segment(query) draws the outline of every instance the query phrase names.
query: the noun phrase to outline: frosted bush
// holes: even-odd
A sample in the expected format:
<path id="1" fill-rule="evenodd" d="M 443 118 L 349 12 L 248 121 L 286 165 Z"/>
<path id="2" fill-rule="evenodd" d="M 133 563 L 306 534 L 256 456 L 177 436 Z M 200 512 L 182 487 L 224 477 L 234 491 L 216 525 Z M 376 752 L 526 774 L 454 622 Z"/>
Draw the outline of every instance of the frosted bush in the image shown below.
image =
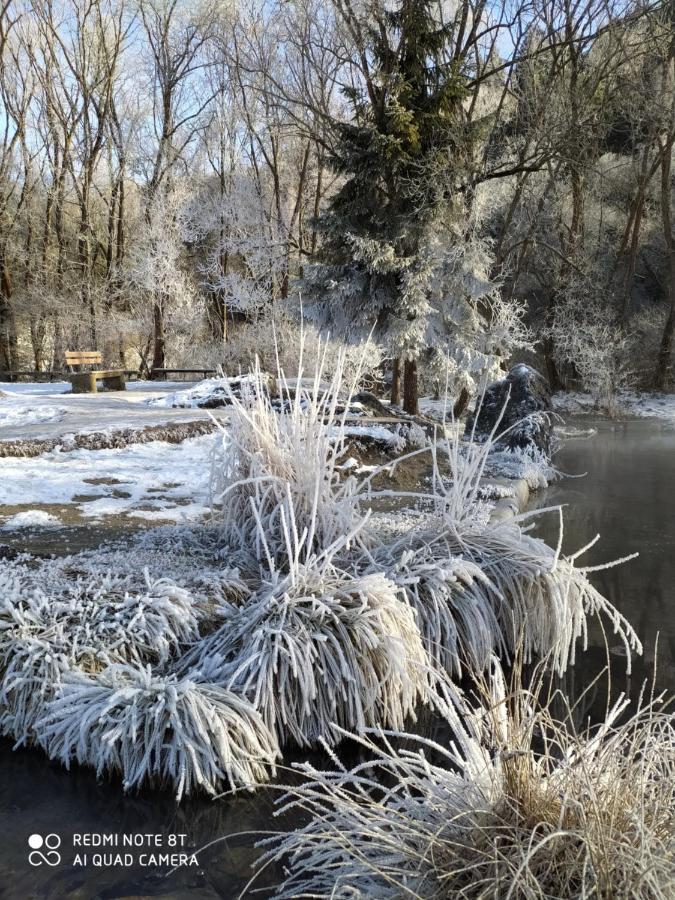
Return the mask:
<path id="1" fill-rule="evenodd" d="M 4 563 L 0 569 L 0 668 L 0 726 L 4 734 L 11 735 L 20 743 L 28 743 L 35 739 L 33 726 L 60 683 L 62 675 L 77 667 L 94 673 L 112 662 L 164 662 L 198 637 L 198 613 L 189 592 L 167 579 L 151 579 L 146 570 L 140 580 L 128 575 L 101 574 L 94 576 L 68 574 L 61 559 L 43 563 L 18 560 Z"/>
<path id="2" fill-rule="evenodd" d="M 517 520 L 496 522 L 483 528 L 460 531 L 450 525 L 439 539 L 438 551 L 451 557 L 461 556 L 475 564 L 498 590 L 503 600 L 495 609 L 507 648 L 512 651 L 522 643 L 526 661 L 549 655 L 555 670 L 561 672 L 574 663 L 577 643 L 581 638 L 583 649 L 587 646 L 587 621 L 589 617 L 600 617 L 609 624 L 625 645 L 629 667 L 632 652 L 642 652 L 641 643 L 629 622 L 597 591 L 588 578 L 589 569 L 575 566 L 576 559 L 586 548 L 568 557 L 525 532 Z M 622 559 L 606 565 L 617 565 Z"/>
<path id="3" fill-rule="evenodd" d="M 413 735 L 358 737 L 367 757 L 350 771 L 337 763 L 332 771 L 318 771 L 307 763 L 299 767 L 306 777 L 299 786 L 289 787 L 280 802 L 280 812 L 298 807 L 310 813 L 309 823 L 261 843 L 268 848 L 258 864 L 260 870 L 271 861 L 283 862 L 285 877 L 274 896 L 278 898 L 355 898 L 442 900 L 449 897 L 476 900 L 487 897 L 530 900 L 637 897 L 647 900 L 667 900 L 675 890 L 675 715 L 657 699 L 639 706 L 636 712 L 619 724 L 627 704 L 622 698 L 610 708 L 603 724 L 577 733 L 569 717 L 555 719 L 540 687 L 528 690 L 518 683 L 507 692 L 499 666 L 495 666 L 480 706 L 456 694 L 443 712 L 454 738 L 444 745 Z"/>
<path id="4" fill-rule="evenodd" d="M 260 379 L 254 379 L 251 390 L 241 398 L 231 395 L 232 411 L 212 468 L 211 490 L 214 520 L 222 524 L 225 539 L 233 546 L 250 548 L 258 558 L 269 557 L 271 564 L 284 566 L 288 546 L 308 555 L 325 551 L 335 542 L 351 535 L 357 540 L 365 540 L 358 482 L 354 476 L 344 477 L 337 466 L 346 448 L 347 434 L 344 424 L 351 392 L 346 384 L 343 370 L 338 368 L 329 384 L 324 382 L 324 370 L 320 360 L 313 372 L 310 386 L 291 391 L 282 371 L 278 371 L 278 383 L 288 402 L 277 404 L 262 387 Z M 298 371 L 298 383 L 303 371 L 301 366 Z M 338 404 L 345 410 L 337 414 Z"/>
<path id="5" fill-rule="evenodd" d="M 198 613 L 190 592 L 166 578 L 152 579 L 146 571 L 140 584 L 133 577 L 109 574 L 72 578 L 50 566 L 18 565 L 13 567 L 14 589 L 11 594 L 6 594 L 0 610 L 0 648 L 19 633 L 43 638 L 66 653 L 69 659 L 85 667 L 93 667 L 113 661 L 152 660 L 164 662 L 182 646 L 191 642 L 198 636 Z"/>
<path id="6" fill-rule="evenodd" d="M 241 697 L 217 685 L 203 683 L 198 672 L 182 678 L 128 665 L 114 665 L 91 677 L 81 672 L 71 672 L 63 678 L 60 690 L 47 706 L 37 727 L 40 739 L 51 755 L 69 767 L 72 761 L 93 766 L 98 774 L 115 771 L 121 774 L 125 791 L 137 788 L 146 782 L 175 789 L 177 799 L 199 788 L 211 794 L 223 787 L 251 789 L 270 778 L 278 752 L 276 741 L 256 711 Z"/>
<path id="7" fill-rule="evenodd" d="M 352 576 L 329 563 L 312 562 L 306 566 L 298 566 L 285 578 L 275 579 L 262 586 L 246 605 L 229 612 L 220 628 L 204 639 L 187 658 L 186 664 L 199 666 L 207 677 L 248 698 L 282 742 L 291 740 L 302 746 L 324 736 L 330 740 L 335 722 L 357 731 L 379 723 L 401 728 L 406 717 L 414 715 L 417 702 L 426 699 L 428 688 L 428 662 L 412 610 L 403 602 L 398 587 L 380 573 Z"/>
<path id="8" fill-rule="evenodd" d="M 592 394 L 597 404 L 607 409 L 610 413 L 614 411 L 618 391 L 635 385 L 636 375 L 634 367 L 636 339 L 632 332 L 617 321 L 616 314 L 605 296 L 590 296 L 587 284 L 573 281 L 567 289 L 567 294 L 556 306 L 554 317 L 549 333 L 553 340 L 559 362 L 571 364 L 580 377 L 583 388 Z"/>
<path id="9" fill-rule="evenodd" d="M 0 685 L 0 734 L 14 738 L 16 746 L 32 744 L 36 739 L 34 726 L 42 714 L 46 703 L 51 699 L 63 676 L 71 670 L 72 660 L 63 649 L 43 637 L 33 637 L 27 629 L 18 628 L 3 632 L 0 642 L 0 671 L 2 678 Z"/>
<path id="10" fill-rule="evenodd" d="M 392 546 L 387 546 L 374 554 L 376 564 L 384 566 L 388 577 L 404 590 L 407 599 L 415 613 L 424 646 L 434 667 L 444 672 L 460 675 L 464 664 L 468 662 L 471 669 L 480 671 L 486 666 L 492 654 L 504 647 L 504 638 L 498 613 L 501 595 L 476 564 L 461 557 L 443 556 L 431 540 L 429 543 L 410 533 Z"/>
<path id="11" fill-rule="evenodd" d="M 525 480 L 530 490 L 535 491 L 545 489 L 552 482 L 559 478 L 560 474 L 550 460 L 541 450 L 533 446 L 526 448 L 515 447 L 511 449 L 494 449 L 490 453 L 486 468 L 486 474 L 513 479 L 521 479 Z"/>

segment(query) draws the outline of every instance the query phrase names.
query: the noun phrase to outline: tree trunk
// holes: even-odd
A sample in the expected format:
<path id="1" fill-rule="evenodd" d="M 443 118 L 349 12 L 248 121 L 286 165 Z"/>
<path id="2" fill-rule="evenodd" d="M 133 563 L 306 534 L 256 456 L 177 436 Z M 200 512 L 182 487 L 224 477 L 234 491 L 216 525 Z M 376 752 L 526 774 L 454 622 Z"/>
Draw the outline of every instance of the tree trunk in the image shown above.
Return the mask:
<path id="1" fill-rule="evenodd" d="M 412 360 L 406 359 L 404 363 L 404 397 L 403 408 L 406 413 L 413 415 L 418 415 L 418 383 L 417 360 L 413 359 Z"/>
<path id="2" fill-rule="evenodd" d="M 52 370 L 59 370 L 65 367 L 65 360 L 63 342 L 63 331 L 58 314 L 54 316 L 54 342 L 52 358 Z"/>
<path id="3" fill-rule="evenodd" d="M 12 287 L 4 251 L 0 257 L 0 368 L 7 370 L 17 369 L 18 365 L 18 345 L 15 319 L 11 301 Z"/>
<path id="4" fill-rule="evenodd" d="M 165 368 L 165 340 L 163 310 L 160 303 L 155 303 L 153 312 L 154 328 L 154 342 L 152 370 Z"/>
<path id="5" fill-rule="evenodd" d="M 466 409 L 470 399 L 470 394 L 467 388 L 463 387 L 453 407 L 453 419 L 459 419 Z"/>
<path id="6" fill-rule="evenodd" d="M 563 386 L 554 357 L 554 347 L 553 340 L 550 336 L 543 339 L 542 343 L 542 347 L 549 385 L 551 392 L 555 393 L 562 390 Z"/>
<path id="7" fill-rule="evenodd" d="M 399 357 L 396 357 L 393 362 L 391 393 L 391 405 L 399 405 L 401 397 L 401 361 Z"/>
<path id="8" fill-rule="evenodd" d="M 665 390 L 670 379 L 670 369 L 675 321 L 675 312 L 672 305 L 664 327 L 658 355 L 655 377 L 655 387 L 659 390 Z"/>
<path id="9" fill-rule="evenodd" d="M 672 206 L 672 156 L 675 143 L 675 94 L 672 90 L 673 86 L 673 70 L 675 70 L 675 41 L 672 46 L 672 54 L 668 62 L 668 69 L 663 69 L 664 91 L 670 88 L 672 99 L 670 130 L 667 136 L 660 145 L 661 187 L 660 200 L 663 235 L 668 257 L 668 298 L 669 312 L 662 336 L 655 375 L 656 388 L 664 390 L 670 378 L 670 371 L 674 329 L 675 325 L 675 232 L 673 227 Z"/>

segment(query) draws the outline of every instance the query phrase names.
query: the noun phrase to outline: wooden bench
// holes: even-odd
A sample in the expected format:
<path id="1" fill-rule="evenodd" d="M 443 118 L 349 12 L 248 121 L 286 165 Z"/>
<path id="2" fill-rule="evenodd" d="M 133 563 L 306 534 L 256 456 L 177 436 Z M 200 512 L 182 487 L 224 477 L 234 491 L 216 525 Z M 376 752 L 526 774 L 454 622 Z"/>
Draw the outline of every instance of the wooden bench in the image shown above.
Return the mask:
<path id="1" fill-rule="evenodd" d="M 104 370 L 98 369 L 86 371 L 73 371 L 75 366 L 96 366 L 102 364 L 102 354 L 98 351 L 65 351 L 66 362 L 71 371 L 68 377 L 71 382 L 73 393 L 97 393 L 97 382 L 102 381 L 107 389 L 114 390 L 126 390 L 125 370 Z"/>

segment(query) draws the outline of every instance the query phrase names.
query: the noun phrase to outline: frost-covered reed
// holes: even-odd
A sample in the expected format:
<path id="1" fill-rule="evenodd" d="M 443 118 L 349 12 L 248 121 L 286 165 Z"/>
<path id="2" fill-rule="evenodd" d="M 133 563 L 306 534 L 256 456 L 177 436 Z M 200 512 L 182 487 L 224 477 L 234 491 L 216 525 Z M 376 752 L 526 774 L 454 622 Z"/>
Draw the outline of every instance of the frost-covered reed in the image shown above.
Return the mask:
<path id="1" fill-rule="evenodd" d="M 251 548 L 258 557 L 269 556 L 275 565 L 284 568 L 289 542 L 295 554 L 318 555 L 347 535 L 357 543 L 366 539 L 359 487 L 356 477 L 342 473 L 338 467 L 348 439 L 345 424 L 355 383 L 346 384 L 344 374 L 344 356 L 340 357 L 329 381 L 324 380 L 325 346 L 314 364 L 311 377 L 305 380 L 302 358 L 294 384 L 290 383 L 280 368 L 275 379 L 281 396 L 273 398 L 258 368 L 249 388 L 241 397 L 230 394 L 231 414 L 223 431 L 220 452 L 215 455 L 211 481 L 214 520 L 222 523 L 225 537 L 232 546 Z"/>
<path id="2" fill-rule="evenodd" d="M 95 672 L 114 662 L 128 662 L 161 664 L 197 638 L 199 614 L 189 591 L 166 579 L 151 579 L 146 571 L 139 579 L 107 573 L 92 577 L 82 573 L 68 577 L 61 568 L 48 562 L 45 566 L 21 559 L 3 564 L 0 578 L 0 729 L 22 744 L 41 739 L 33 730 L 44 706 L 58 690 L 64 675 L 74 669 Z"/>
<path id="3" fill-rule="evenodd" d="M 482 497 L 483 478 L 492 453 L 503 433 L 498 433 L 499 420 L 490 436 L 481 444 L 462 440 L 456 429 L 432 447 L 433 471 L 429 501 L 435 511 L 427 523 L 388 545 L 376 558 L 405 585 L 407 596 L 421 617 L 427 649 L 449 672 L 458 671 L 461 654 L 453 652 L 453 643 L 447 644 L 447 636 L 456 633 L 462 637 L 459 647 L 472 668 L 484 666 L 490 653 L 511 652 L 522 646 L 527 661 L 547 656 L 558 673 L 574 663 L 578 640 L 586 647 L 588 619 L 594 617 L 608 623 L 624 644 L 629 667 L 632 652 L 641 652 L 641 644 L 629 622 L 598 592 L 587 576 L 595 568 L 576 565 L 578 559 L 594 542 L 571 555 L 562 555 L 562 518 L 559 544 L 554 549 L 529 533 L 533 514 L 517 515 L 507 520 L 492 520 L 492 505 Z M 481 573 L 456 584 L 443 575 L 447 572 Z M 441 473 L 440 457 L 449 461 L 450 478 Z M 445 636 L 440 648 L 434 649 L 434 631 Z M 607 568 L 626 560 L 618 560 L 596 568 Z M 386 565 L 387 557 L 393 561 L 393 570 Z"/>
<path id="4" fill-rule="evenodd" d="M 413 735 L 352 736 L 365 748 L 366 759 L 348 771 L 335 758 L 333 771 L 319 771 L 308 765 L 300 766 L 307 780 L 289 789 L 281 802 L 281 811 L 298 806 L 310 814 L 310 822 L 294 831 L 263 842 L 267 849 L 260 862 L 283 861 L 285 878 L 274 896 L 281 898 L 354 898 L 441 900 L 448 898 L 518 900 L 641 898 L 645 900 L 665 900 L 675 893 L 675 715 L 659 698 L 645 701 L 630 717 L 622 719 L 628 702 L 619 697 L 601 726 L 576 733 L 571 714 L 562 721 L 554 719 L 542 692 L 515 685 L 507 690 L 498 664 L 494 664 L 481 705 L 472 705 L 456 693 L 444 710 L 455 739 L 447 746 Z"/>
<path id="5" fill-rule="evenodd" d="M 181 678 L 130 665 L 112 665 L 92 677 L 80 672 L 70 672 L 63 677 L 59 692 L 45 707 L 43 715 L 36 725 L 40 741 L 51 755 L 69 767 L 72 761 L 93 766 L 99 776 L 104 773 L 121 773 L 125 790 L 136 788 L 147 781 L 174 789 L 177 799 L 198 788 L 212 794 L 224 787 L 251 789 L 270 778 L 279 752 L 278 744 L 258 713 L 240 696 L 217 685 L 203 682 L 198 671 Z"/>
<path id="6" fill-rule="evenodd" d="M 402 599 L 399 588 L 380 572 L 355 576 L 336 567 L 331 561 L 311 562 L 295 566 L 289 575 L 267 581 L 244 606 L 231 611 L 219 628 L 199 643 L 186 661 L 200 667 L 207 676 L 248 699 L 283 743 L 291 741 L 302 746 L 322 738 L 333 741 L 335 724 L 360 732 L 377 724 L 399 729 L 429 692 L 428 660 L 412 610 Z"/>
<path id="7" fill-rule="evenodd" d="M 424 647 L 433 666 L 445 673 L 460 675 L 465 664 L 478 671 L 485 668 L 492 654 L 507 647 L 500 624 L 498 610 L 502 600 L 498 589 L 474 562 L 460 555 L 452 555 L 427 532 L 411 532 L 397 541 L 379 548 L 372 555 L 375 565 L 383 567 L 392 581 L 401 588 L 407 601 L 414 612 Z"/>

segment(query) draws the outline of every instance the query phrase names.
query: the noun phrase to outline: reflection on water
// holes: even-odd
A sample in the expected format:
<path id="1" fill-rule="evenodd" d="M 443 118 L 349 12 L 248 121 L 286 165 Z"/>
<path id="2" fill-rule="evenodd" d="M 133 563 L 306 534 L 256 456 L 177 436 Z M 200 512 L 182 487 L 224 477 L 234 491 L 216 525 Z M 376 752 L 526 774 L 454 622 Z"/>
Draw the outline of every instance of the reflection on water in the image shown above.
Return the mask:
<path id="1" fill-rule="evenodd" d="M 584 478 L 565 478 L 534 501 L 533 508 L 565 503 L 563 551 L 574 552 L 600 533 L 600 541 L 576 564 L 595 565 L 639 551 L 639 557 L 617 567 L 590 575 L 594 584 L 628 618 L 644 644 L 644 658 L 634 660 L 632 674 L 628 677 L 619 639 L 608 633 L 613 697 L 623 690 L 636 697 L 645 679 L 652 679 L 658 633 L 657 687 L 675 692 L 675 428 L 656 420 L 614 422 L 584 418 L 575 423 L 582 429 L 595 428 L 597 433 L 584 437 L 567 437 L 555 461 L 558 468 L 569 475 L 586 474 Z M 579 653 L 577 663 L 565 677 L 565 691 L 578 698 L 608 662 L 601 632 L 595 628 L 591 633 L 589 651 Z M 606 684 L 600 682 L 590 690 L 581 707 L 594 718 L 603 713 L 607 698 Z M 547 513 L 537 526 L 536 533 L 550 543 L 558 540 L 559 516 Z"/>
<path id="2" fill-rule="evenodd" d="M 250 878 L 256 833 L 294 825 L 293 820 L 272 819 L 274 794 L 269 791 L 213 801 L 198 798 L 176 806 L 170 795 L 154 792 L 125 797 L 118 782 L 98 784 L 92 771 L 76 769 L 69 774 L 35 750 L 12 752 L 10 741 L 0 741 L 0 896 L 7 899 L 52 898 L 141 898 L 235 898 Z M 592 576 L 597 586 L 632 621 L 645 645 L 645 659 L 634 664 L 632 677 L 625 674 L 625 659 L 616 653 L 611 654 L 613 694 L 626 689 L 634 696 L 653 665 L 655 636 L 660 631 L 658 685 L 675 690 L 675 509 L 671 497 L 675 483 L 675 431 L 656 421 L 617 423 L 583 420 L 580 427 L 598 429 L 593 437 L 567 437 L 556 462 L 561 469 L 571 474 L 587 472 L 585 479 L 566 479 L 534 500 L 535 507 L 566 503 L 564 549 L 573 551 L 601 532 L 602 540 L 588 553 L 587 564 L 595 564 L 639 550 L 640 559 Z M 128 868 L 73 868 L 71 838 L 74 832 L 187 834 L 187 847 L 198 848 L 224 835 L 230 838 L 199 854 L 200 868 L 185 868 L 169 876 L 134 864 Z M 578 698 L 606 664 L 606 657 L 600 633 L 593 633 L 592 645 L 565 677 L 565 691 Z M 28 863 L 28 835 L 58 833 L 66 849 L 62 866 L 32 868 Z M 606 702 L 606 687 L 599 681 L 588 693 L 580 707 L 586 715 L 601 716 Z M 557 540 L 558 516 L 548 514 L 536 529 L 548 542 Z M 276 883 L 280 873 L 270 868 L 257 884 L 258 888 Z M 620 643 L 610 635 L 608 643 L 613 650 Z M 428 730 L 429 723 L 420 721 L 417 728 Z"/>
<path id="3" fill-rule="evenodd" d="M 119 781 L 97 783 L 93 771 L 76 768 L 69 773 L 36 750 L 12 751 L 10 741 L 0 742 L 0 816 L 2 840 L 0 855 L 0 895 L 7 900 L 35 898 L 97 898 L 156 897 L 177 898 L 235 898 L 251 876 L 250 867 L 258 852 L 252 847 L 259 836 L 249 833 L 281 828 L 289 823 L 273 817 L 273 791 L 265 791 L 214 801 L 203 798 L 189 800 L 177 806 L 169 793 L 149 792 L 124 797 Z M 225 835 L 231 838 L 198 854 L 199 867 L 184 868 L 167 877 L 168 867 L 158 871 L 139 866 L 139 853 L 134 851 L 131 867 L 73 867 L 72 833 L 159 834 L 165 836 L 185 834 L 189 852 Z M 27 836 L 54 833 L 62 838 L 63 857 L 61 866 L 29 866 Z M 270 885 L 278 878 L 279 872 L 269 871 L 256 886 Z M 105 853 L 126 851 L 105 848 Z"/>

